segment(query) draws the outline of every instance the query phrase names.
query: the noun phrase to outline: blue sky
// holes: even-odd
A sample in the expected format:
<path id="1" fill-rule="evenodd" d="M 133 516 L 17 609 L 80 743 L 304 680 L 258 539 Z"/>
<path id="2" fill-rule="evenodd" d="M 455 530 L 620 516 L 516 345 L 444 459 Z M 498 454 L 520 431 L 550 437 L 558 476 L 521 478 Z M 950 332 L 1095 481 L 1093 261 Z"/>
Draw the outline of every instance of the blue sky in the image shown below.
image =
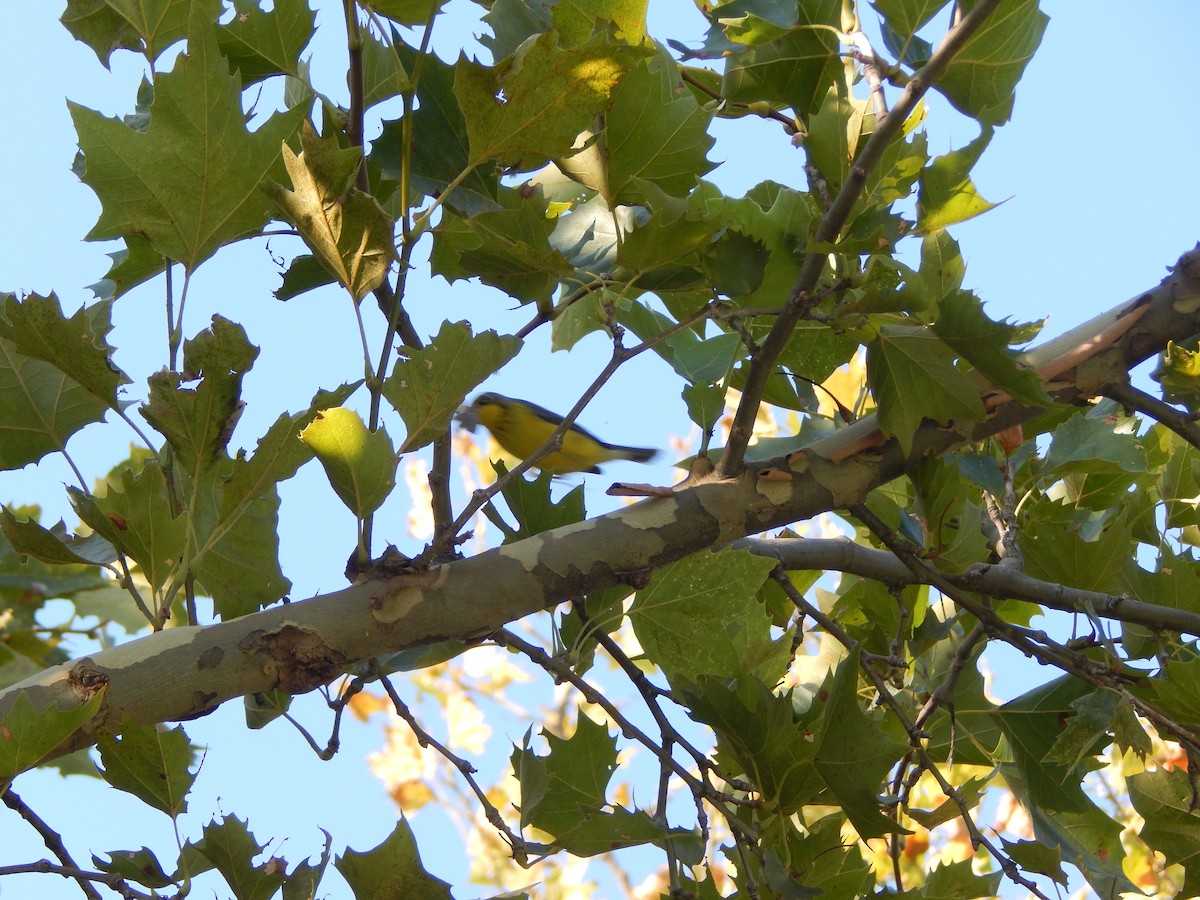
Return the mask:
<path id="1" fill-rule="evenodd" d="M 1156 284 L 1169 264 L 1199 239 L 1200 180 L 1189 162 L 1200 139 L 1193 43 L 1200 30 L 1200 5 L 1179 2 L 1086 3 L 1044 2 L 1051 21 L 1043 44 L 1019 87 L 1013 121 L 999 131 L 974 174 L 982 195 L 1004 205 L 953 230 L 968 263 L 966 283 L 986 301 L 989 315 L 1024 320 L 1049 317 L 1046 334 L 1058 333 Z M 82 242 L 100 211 L 95 196 L 69 172 L 76 145 L 65 98 L 116 116 L 131 111 L 141 57 L 117 54 L 111 75 L 57 23 L 61 3 L 9 4 L 0 33 L 0 75 L 10 124 L 0 150 L 8 212 L 0 222 L 0 290 L 56 291 L 69 312 L 92 297 L 85 286 L 103 276 L 112 246 Z M 276 838 L 290 863 L 320 848 L 319 825 L 334 833 L 334 849 L 373 847 L 392 829 L 396 810 L 362 760 L 383 741 L 377 725 L 349 726 L 339 758 L 322 764 L 280 722 L 261 732 L 246 732 L 237 703 L 186 727 L 192 741 L 208 747 L 183 831 L 194 838 L 211 816 L 231 812 L 247 818 L 259 839 Z M 263 352 L 245 386 L 250 403 L 233 443 L 249 448 L 282 408 L 302 409 L 317 387 L 357 378 L 358 336 L 345 298 L 323 292 L 280 304 L 269 295 L 279 282 L 263 243 L 246 241 L 201 267 L 192 282 L 186 333 L 195 334 L 216 310 L 243 324 Z M 89 852 L 147 844 L 172 861 L 174 841 L 167 819 L 97 782 L 32 773 L 18 780 L 14 789 L 63 833 L 81 863 Z M 337 588 L 352 541 L 352 519 L 334 499 L 315 465 L 284 486 L 282 564 L 299 597 Z M 614 442 L 659 446 L 690 431 L 675 384 L 659 361 L 647 355 L 620 372 L 583 416 L 582 422 Z M 802 185 L 801 157 L 776 127 L 743 119 L 719 125 L 713 159 L 725 163 L 710 177 L 733 195 L 764 178 Z M 533 349 L 487 385 L 565 411 L 608 358 L 605 341 L 591 337 L 568 355 Z M 164 364 L 165 348 L 161 285 L 138 289 L 116 303 L 114 337 L 119 363 L 137 383 Z M 515 329 L 526 317 L 508 313 L 508 300 L 473 286 L 420 278 L 412 287 L 424 309 L 416 324 L 431 334 L 445 317 Z M 43 504 L 47 519 L 72 518 L 60 484 L 72 480 L 65 464 L 48 460 L 24 472 L 0 473 L 0 502 Z M 413 820 L 428 868 L 455 884 L 462 883 L 465 863 L 456 837 L 435 814 L 422 813 Z M 90 429 L 69 445 L 88 477 L 99 476 L 127 453 L 132 434 L 113 427 Z M 705 22 L 688 1 L 654 1 L 650 21 L 655 37 L 699 41 Z M 976 136 L 976 127 L 935 100 L 926 126 L 935 153 L 962 146 Z M 454 0 L 434 42 L 447 58 L 481 31 L 466 4 Z M 0 865 L 39 859 L 46 853 L 28 828 L 7 821 Z M 43 875 L 0 883 L 7 896 L 77 897 L 76 888 Z M 336 48 L 341 5 L 325 3 L 319 13 L 320 39 Z M 325 66 L 319 56 L 315 76 L 333 96 L 344 93 L 339 56 Z M 612 477 L 667 481 L 671 471 L 613 467 Z M 588 481 L 589 511 L 606 509 L 602 477 Z M 402 537 L 405 497 L 384 507 L 395 523 L 392 540 Z M 331 898 L 349 897 L 347 886 L 331 874 L 323 892 Z M 312 723 L 324 722 L 314 701 L 299 704 Z M 520 731 L 493 738 L 494 752 L 505 755 L 504 738 L 519 740 Z"/>

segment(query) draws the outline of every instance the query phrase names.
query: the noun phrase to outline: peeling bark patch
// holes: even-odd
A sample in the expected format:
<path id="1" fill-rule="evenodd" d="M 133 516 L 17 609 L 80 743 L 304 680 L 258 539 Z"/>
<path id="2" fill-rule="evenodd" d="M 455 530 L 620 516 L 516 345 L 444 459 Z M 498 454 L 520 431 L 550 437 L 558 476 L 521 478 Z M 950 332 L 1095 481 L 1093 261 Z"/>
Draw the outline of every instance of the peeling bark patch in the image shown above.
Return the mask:
<path id="1" fill-rule="evenodd" d="M 338 674 L 349 661 L 345 655 L 330 646 L 318 631 L 290 623 L 285 623 L 274 629 L 253 631 L 238 642 L 239 649 L 248 654 L 263 657 L 263 672 L 273 677 L 273 686 L 292 694 L 303 693 L 327 683 Z"/>
<path id="2" fill-rule="evenodd" d="M 390 625 L 407 616 L 421 601 L 424 595 L 424 590 L 413 587 L 408 587 L 391 592 L 383 596 L 373 598 L 371 604 L 373 618 L 382 624 Z"/>
<path id="3" fill-rule="evenodd" d="M 74 664 L 68 674 L 68 683 L 82 696 L 85 701 L 89 700 L 99 691 L 109 684 L 109 676 L 98 668 L 90 657 L 83 657 Z"/>
<path id="4" fill-rule="evenodd" d="M 216 668 L 220 664 L 223 659 L 225 651 L 221 646 L 213 646 L 203 652 L 197 660 L 197 668 L 201 670 Z"/>

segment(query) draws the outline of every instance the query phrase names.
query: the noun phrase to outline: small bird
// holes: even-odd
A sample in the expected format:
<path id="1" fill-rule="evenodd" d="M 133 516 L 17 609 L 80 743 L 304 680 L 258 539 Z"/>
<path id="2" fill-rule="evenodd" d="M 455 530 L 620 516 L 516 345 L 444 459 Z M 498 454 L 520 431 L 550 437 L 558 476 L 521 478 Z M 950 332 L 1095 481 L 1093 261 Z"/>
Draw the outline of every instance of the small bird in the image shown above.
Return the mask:
<path id="1" fill-rule="evenodd" d="M 471 432 L 475 423 L 482 423 L 505 451 L 518 458 L 525 459 L 541 447 L 563 420 L 561 416 L 532 403 L 489 392 L 479 395 L 470 406 L 461 409 L 458 418 Z M 553 450 L 539 460 L 536 466 L 557 475 L 573 472 L 598 473 L 600 463 L 621 459 L 643 462 L 651 460 L 658 452 L 653 449 L 622 446 L 605 443 L 577 424 L 573 424 L 563 435 L 561 449 Z"/>

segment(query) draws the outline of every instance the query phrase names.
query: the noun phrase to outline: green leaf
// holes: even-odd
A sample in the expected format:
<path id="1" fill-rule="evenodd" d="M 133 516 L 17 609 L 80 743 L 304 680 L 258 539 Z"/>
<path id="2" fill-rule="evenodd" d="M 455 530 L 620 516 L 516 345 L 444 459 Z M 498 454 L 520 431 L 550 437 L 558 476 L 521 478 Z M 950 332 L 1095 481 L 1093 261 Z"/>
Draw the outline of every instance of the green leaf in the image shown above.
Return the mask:
<path id="1" fill-rule="evenodd" d="M 422 59 L 421 76 L 416 88 L 417 110 L 412 114 L 409 181 L 413 189 L 431 196 L 445 196 L 445 205 L 459 213 L 470 216 L 498 208 L 499 183 L 495 170 L 487 167 L 471 168 L 469 162 L 469 142 L 466 123 L 454 92 L 455 69 L 432 55 Z M 380 167 L 385 176 L 397 182 L 401 182 L 405 156 L 405 130 L 401 120 L 384 121 L 381 135 L 372 144 L 369 160 Z M 416 52 L 400 44 L 396 49 L 408 70 L 412 71 L 416 62 Z M 471 173 L 446 195 L 446 188 L 469 168 Z"/>
<path id="2" fill-rule="evenodd" d="M 368 898 L 411 897 L 423 900 L 451 900 L 449 885 L 429 874 L 422 865 L 413 835 L 405 817 L 401 814 L 392 833 L 379 845 L 369 851 L 356 851 L 349 849 L 335 860 L 335 867 L 349 884 L 356 899 L 364 900 Z"/>
<path id="3" fill-rule="evenodd" d="M 601 146 L 606 172 L 601 192 L 611 206 L 640 202 L 642 195 L 636 183 L 647 180 L 671 196 L 683 197 L 693 188 L 701 177 L 716 166 L 706 158 L 714 142 L 707 130 L 712 113 L 702 108 L 680 79 L 677 64 L 664 53 L 630 70 L 613 90 L 611 104 L 604 114 Z M 560 3 L 556 10 L 569 5 Z"/>
<path id="4" fill-rule="evenodd" d="M 287 269 L 283 274 L 281 285 L 273 293 L 277 300 L 286 301 L 316 288 L 335 283 L 335 278 L 316 256 L 309 254 L 302 254 L 293 258 Z"/>
<path id="5" fill-rule="evenodd" d="M 321 829 L 325 839 L 324 846 L 318 862 L 314 865 L 306 860 L 298 864 L 292 873 L 288 875 L 283 887 L 283 900 L 316 900 L 318 886 L 330 861 L 332 838 L 328 831 Z"/>
<path id="6" fill-rule="evenodd" d="M 382 41 L 365 29 L 362 33 L 362 57 L 364 92 L 364 107 L 368 108 L 411 89 L 410 81 L 398 53 L 394 52 L 393 47 L 403 45 L 403 40 L 393 26 L 389 44 Z"/>
<path id="7" fill-rule="evenodd" d="M 111 55 L 114 51 L 123 49 L 140 51 L 142 47 L 141 38 L 134 26 L 105 0 L 69 0 L 60 20 L 65 28 L 78 40 L 91 48 L 105 67 L 109 67 Z"/>
<path id="8" fill-rule="evenodd" d="M 462 279 L 477 278 L 484 283 L 498 288 L 523 303 L 533 301 L 548 303 L 559 281 L 573 273 L 574 267 L 549 240 L 555 229 L 555 219 L 547 217 L 545 205 L 539 191 L 527 196 L 520 191 L 504 187 L 498 195 L 502 208 L 465 218 L 445 209 L 435 233 L 430 262 L 432 271 L 452 282 Z"/>
<path id="9" fill-rule="evenodd" d="M 162 470 L 156 462 L 148 462 L 139 474 L 127 469 L 121 472 L 119 483 L 110 484 L 105 494 L 92 496 L 72 487 L 67 489 L 74 507 L 81 520 L 138 563 L 151 587 L 156 591 L 178 574 L 178 567 L 187 541 L 187 522 L 183 516 L 175 517 Z"/>
<path id="10" fill-rule="evenodd" d="M 1099 896 L 1116 896 L 1119 892 L 1135 890 L 1120 869 L 1125 854 L 1120 841 L 1121 826 L 1098 808 L 1085 792 L 1079 779 L 1072 777 L 1066 766 L 1046 761 L 1046 757 L 1072 710 L 1070 704 L 1092 689 L 1071 676 L 1064 676 L 1003 705 L 997 715 L 1008 739 L 1012 754 L 1011 761 L 1000 765 L 1005 780 L 1031 816 L 1038 840 L 1050 847 L 1056 847 L 1081 870 Z"/>
<path id="11" fill-rule="evenodd" d="M 377 509 L 392 491 L 395 483 L 394 476 L 397 459 L 392 443 L 385 430 L 368 431 L 358 413 L 345 407 L 336 407 L 319 412 L 312 421 L 300 434 L 300 438 L 316 456 L 324 468 L 331 485 L 344 504 L 360 519 Z"/>
<path id="12" fill-rule="evenodd" d="M 108 584 L 89 590 L 80 591 L 71 597 L 77 615 L 81 617 L 95 616 L 103 623 L 114 623 L 120 625 L 130 636 L 147 627 L 149 623 L 146 617 L 136 606 L 129 591 L 110 581 Z"/>
<path id="13" fill-rule="evenodd" d="M 678 688 L 687 705 L 691 717 L 713 728 L 718 740 L 718 757 L 722 771 L 741 774 L 757 788 L 769 808 L 787 816 L 817 799 L 825 787 L 813 765 L 818 712 L 816 708 L 801 716 L 796 714 L 794 697 L 776 694 L 755 678 L 732 680 L 715 675 L 700 677 L 694 684 L 683 680 Z"/>
<path id="14" fill-rule="evenodd" d="M 1003 0 L 992 12 L 958 52 L 942 76 L 934 85 L 958 110 L 987 124 L 1003 125 L 1011 115 L 1015 88 L 1026 66 L 1040 43 L 1049 19 L 1039 8 L 1037 0 Z"/>
<path id="15" fill-rule="evenodd" d="M 780 33 L 771 28 L 766 33 L 773 38 L 728 58 L 722 93 L 729 100 L 751 103 L 765 101 L 779 103 L 792 108 L 802 117 L 817 112 L 834 80 L 842 72 L 838 54 L 838 39 L 834 30 L 840 28 L 840 0 L 819 0 L 799 5 L 798 25 Z M 735 41 L 744 36 L 731 36 Z"/>
<path id="16" fill-rule="evenodd" d="M 537 827 L 553 836 L 555 845 L 577 856 L 587 856 L 657 840 L 663 837 L 663 829 L 645 813 L 616 806 L 613 812 L 605 812 L 607 786 L 616 767 L 616 739 L 608 734 L 608 729 L 580 713 L 574 734 L 566 740 L 544 730 L 543 735 L 551 748 L 547 756 L 538 756 L 529 746 L 527 737 L 524 746 L 513 750 L 511 765 L 521 785 L 521 825 Z"/>
<path id="17" fill-rule="evenodd" d="M 908 748 L 889 733 L 891 721 L 885 725 L 879 714 L 870 717 L 859 707 L 858 694 L 859 653 L 857 649 L 841 660 L 831 680 L 827 681 L 828 700 L 824 710 L 821 736 L 814 758 L 814 765 L 860 836 L 865 839 L 895 833 L 907 833 L 902 827 L 881 813 L 879 798 L 887 773 Z"/>
<path id="18" fill-rule="evenodd" d="M 1192 807 L 1193 789 L 1187 773 L 1179 769 L 1160 769 L 1131 775 L 1127 781 L 1131 801 L 1134 808 L 1145 820 L 1139 835 L 1151 848 L 1163 854 L 1167 865 L 1181 864 L 1184 868 L 1185 880 L 1177 896 L 1189 896 L 1200 883 L 1200 816 Z"/>
<path id="19" fill-rule="evenodd" d="M 648 0 L 572 0 L 572 2 L 554 4 L 551 11 L 553 24 L 560 34 L 563 47 L 572 47 L 584 42 L 597 31 L 612 26 L 617 38 L 631 45 L 641 43 L 645 38 L 646 15 Z"/>
<path id="20" fill-rule="evenodd" d="M 181 866 L 189 851 L 198 855 L 222 875 L 236 900 L 268 900 L 275 895 L 284 881 L 281 860 L 271 860 L 257 867 L 252 862 L 265 848 L 257 842 L 244 821 L 230 814 L 219 823 L 214 819 L 204 827 L 202 841 L 186 844 L 181 855 Z"/>
<path id="21" fill-rule="evenodd" d="M 182 728 L 168 729 L 164 726 L 143 725 L 124 719 L 117 735 L 101 730 L 97 743 L 100 752 L 104 779 L 114 787 L 132 794 L 147 804 L 174 818 L 187 810 L 186 796 L 197 775 L 188 769 L 196 762 L 196 747 L 192 746 Z"/>
<path id="22" fill-rule="evenodd" d="M 106 694 L 106 687 L 101 687 L 84 703 L 64 709 L 53 706 L 41 711 L 35 710 L 26 692 L 20 692 L 7 711 L 0 719 L 0 778 L 10 779 L 34 766 L 48 753 L 58 746 L 87 722 L 97 713 Z"/>
<path id="23" fill-rule="evenodd" d="M 1014 397 L 1030 405 L 1049 405 L 1053 402 L 1044 391 L 1040 377 L 1009 349 L 1009 345 L 1018 340 L 1018 328 L 1003 322 L 996 322 L 987 317 L 978 298 L 966 291 L 954 291 L 940 300 L 938 317 L 931 326 L 937 336 L 993 383 Z"/>
<path id="24" fill-rule="evenodd" d="M 1018 841 L 1014 842 L 1001 838 L 1005 852 L 1020 866 L 1027 871 L 1043 875 L 1065 888 L 1068 884 L 1068 878 L 1061 866 L 1061 851 L 1057 848 L 1052 848 L 1036 841 Z"/>
<path id="25" fill-rule="evenodd" d="M 1116 425 L 1098 416 L 1078 414 L 1070 418 L 1056 429 L 1045 459 L 1045 474 L 1059 476 L 1074 473 L 1105 474 L 1128 473 L 1142 473 L 1147 471 L 1147 458 L 1143 442 L 1128 424 Z"/>
<path id="26" fill-rule="evenodd" d="M 872 5 L 894 32 L 903 37 L 911 37 L 933 18 L 951 0 L 872 0 Z"/>
<path id="27" fill-rule="evenodd" d="M 246 477 L 243 473 L 248 464 L 240 460 L 230 460 L 210 470 L 192 487 L 193 542 L 192 569 L 206 595 L 210 597 L 223 621 L 253 612 L 283 598 L 291 587 L 291 582 L 282 575 L 278 559 L 279 497 L 274 485 L 253 493 L 240 493 L 238 489 Z"/>
<path id="28" fill-rule="evenodd" d="M 1151 376 L 1162 385 L 1163 398 L 1166 402 L 1185 406 L 1193 414 L 1197 411 L 1200 394 L 1200 353 L 1168 341 L 1166 348 L 1160 355 L 1158 363 Z"/>
<path id="29" fill-rule="evenodd" d="M 651 51 L 614 43 L 602 33 L 568 51 L 557 47 L 557 35 L 552 32 L 537 37 L 513 57 L 491 68 L 463 58 L 457 64 L 454 90 L 466 122 L 469 141 L 469 165 L 477 166 L 490 159 L 512 170 L 529 170 L 568 153 L 577 137 L 609 103 L 613 89 L 628 69 Z"/>
<path id="30" fill-rule="evenodd" d="M 551 485 L 554 477 L 551 471 L 543 471 L 533 480 L 518 478 L 510 481 L 501 489 L 505 502 L 518 524 L 517 530 L 506 529 L 504 543 L 512 543 L 555 528 L 583 521 L 585 517 L 583 485 L 578 485 L 569 491 L 556 503 L 551 500 Z M 498 480 L 507 473 L 502 462 L 497 461 L 496 472 Z M 491 511 L 485 506 L 485 512 Z"/>
<path id="31" fill-rule="evenodd" d="M 975 874 L 971 860 L 967 859 L 957 862 L 938 865 L 927 877 L 921 896 L 930 900 L 959 900 L 959 898 L 976 898 L 993 897 L 997 895 L 1000 883 L 1004 877 L 1004 873 L 996 872 L 980 875 Z"/>
<path id="32" fill-rule="evenodd" d="M 284 74 L 301 78 L 300 55 L 315 33 L 315 17 L 306 0 L 277 0 L 270 11 L 263 10 L 258 0 L 234 0 L 234 16 L 228 24 L 220 25 L 217 30 L 218 48 L 241 77 L 243 87 L 270 76 Z"/>
<path id="33" fill-rule="evenodd" d="M 638 591 L 628 613 L 639 641 L 647 654 L 672 681 L 680 677 L 692 680 L 707 674 L 729 677 L 761 672 L 760 678 L 769 682 L 781 676 L 788 654 L 771 636 L 769 614 L 756 597 L 758 589 L 776 563 L 745 551 L 702 552 L 655 570 L 648 586 Z"/>
<path id="34" fill-rule="evenodd" d="M 63 23 L 77 39 L 89 44 L 106 67 L 114 49 L 139 49 L 152 64 L 165 49 L 189 34 L 189 19 L 200 17 L 209 22 L 215 22 L 222 9 L 216 0 L 204 0 L 196 4 L 188 0 L 99 0 L 72 0 L 63 16 Z"/>
<path id="35" fill-rule="evenodd" d="M 154 853 L 144 846 L 138 851 L 108 851 L 108 862 L 95 855 L 91 856 L 93 863 L 100 871 L 119 875 L 125 879 L 152 889 L 161 889 L 174 884 L 173 880 L 166 874 Z"/>
<path id="36" fill-rule="evenodd" d="M 1067 523 L 1046 521 L 1031 518 L 1028 523 L 1030 527 L 1023 529 L 1020 543 L 1025 555 L 1026 573 L 1033 577 L 1081 589 L 1120 594 L 1124 588 L 1122 573 L 1124 561 L 1132 557 L 1134 548 L 1128 523 L 1120 521 L 1109 524 L 1091 541 L 1086 540 Z"/>
<path id="37" fill-rule="evenodd" d="M 184 364 L 182 374 L 165 369 L 149 377 L 150 393 L 148 403 L 139 410 L 151 426 L 164 435 L 185 471 L 195 479 L 222 458 L 242 409 L 241 392 L 242 377 L 250 370 L 260 350 L 249 342 L 243 327 L 215 314 L 211 326 L 184 344 Z M 182 386 L 197 379 L 200 383 L 193 389 Z"/>
<path id="38" fill-rule="evenodd" d="M 688 410 L 689 418 L 707 434 L 711 433 L 724 410 L 726 392 L 724 388 L 703 383 L 685 385 L 682 395 Z"/>
<path id="39" fill-rule="evenodd" d="M 664 195 L 655 186 L 638 183 L 654 211 L 650 217 L 625 234 L 617 249 L 617 261 L 622 267 L 639 273 L 638 287 L 650 288 L 644 274 L 667 268 L 669 264 L 695 267 L 695 287 L 701 283 L 698 269 L 699 253 L 708 248 L 714 237 L 723 225 L 724 198 L 714 186 L 704 182 L 683 201 Z"/>
<path id="40" fill-rule="evenodd" d="M 422 26 L 444 5 L 445 0 L 358 0 L 359 5 L 372 10 L 404 26 Z"/>
<path id="41" fill-rule="evenodd" d="M 398 359 L 391 374 L 384 382 L 383 394 L 400 414 L 408 430 L 401 452 L 415 450 L 446 434 L 454 414 L 467 394 L 515 356 L 522 345 L 521 339 L 508 335 L 501 336 L 490 330 L 473 336 L 469 323 L 447 321 L 424 349 L 407 351 L 407 358 Z"/>
<path id="42" fill-rule="evenodd" d="M 68 439 L 87 424 L 103 420 L 108 405 L 52 364 L 30 358 L 18 352 L 10 340 L 0 339 L 0 394 L 5 400 L 0 406 L 0 470 L 18 469 L 51 453 L 64 450 Z"/>
<path id="43" fill-rule="evenodd" d="M 149 280 L 165 270 L 165 259 L 143 236 L 131 234 L 123 238 L 127 248 L 107 254 L 113 263 L 103 279 L 88 286 L 99 300 L 115 300 L 133 288 Z"/>
<path id="44" fill-rule="evenodd" d="M 351 185 L 361 160 L 359 149 L 341 149 L 336 138 L 320 138 L 306 121 L 301 130 L 302 153 L 296 155 L 285 145 L 282 151 L 285 165 L 292 184 L 290 190 L 268 179 L 263 182 L 263 188 L 288 220 L 293 223 L 314 254 L 358 302 L 382 283 L 395 257 L 392 220 L 372 197 Z"/>
<path id="45" fill-rule="evenodd" d="M 969 174 L 990 141 L 993 133 L 992 127 L 985 127 L 979 137 L 963 148 L 936 158 L 921 171 L 916 231 L 923 234 L 931 234 L 984 213 L 996 206 L 980 196 Z"/>
<path id="46" fill-rule="evenodd" d="M 978 421 L 984 417 L 984 406 L 975 389 L 954 366 L 952 352 L 927 328 L 886 324 L 868 348 L 867 377 L 879 409 L 880 428 L 886 436 L 895 436 L 906 454 L 911 447 L 913 435 L 926 417 L 940 423 L 948 423 L 955 419 Z"/>
<path id="47" fill-rule="evenodd" d="M 51 364 L 113 410 L 118 408 L 117 389 L 131 381 L 112 361 L 113 347 L 106 342 L 111 329 L 111 303 L 103 302 L 80 308 L 70 319 L 65 318 L 56 296 L 43 297 L 33 294 L 19 301 L 11 295 L 7 296 L 0 322 L 0 337 L 8 339 L 19 354 Z"/>
<path id="48" fill-rule="evenodd" d="M 9 507 L 0 507 L 0 528 L 14 550 L 23 556 L 30 556 L 44 563 L 61 565 L 78 564 L 88 566 L 106 565 L 115 561 L 117 557 L 112 544 L 99 535 L 93 534 L 83 537 L 67 533 L 64 525 L 61 521 L 52 529 L 46 529 L 33 518 L 19 519 Z"/>
<path id="49" fill-rule="evenodd" d="M 213 26 L 197 3 L 189 31 L 189 47 L 171 72 L 156 77 L 150 126 L 144 133 L 79 105 L 69 104 L 87 165 L 82 179 L 96 192 L 102 207 L 100 218 L 87 237 L 93 241 L 144 235 L 157 252 L 193 270 L 223 245 L 262 228 L 271 205 L 258 186 L 263 177 L 279 177 L 282 143 L 293 135 L 306 113 L 302 107 L 272 116 L 252 134 L 247 131 L 242 110 L 240 79 L 229 75 L 229 66 L 218 50 Z M 197 106 L 196 97 L 206 98 Z"/>

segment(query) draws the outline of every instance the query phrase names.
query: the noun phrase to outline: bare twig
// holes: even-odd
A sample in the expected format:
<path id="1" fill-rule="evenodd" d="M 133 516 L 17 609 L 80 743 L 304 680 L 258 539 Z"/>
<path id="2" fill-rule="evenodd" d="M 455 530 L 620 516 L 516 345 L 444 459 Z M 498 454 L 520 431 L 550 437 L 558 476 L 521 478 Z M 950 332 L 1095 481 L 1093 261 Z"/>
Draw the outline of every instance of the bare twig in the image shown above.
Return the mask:
<path id="1" fill-rule="evenodd" d="M 1174 407 L 1133 386 L 1126 381 L 1112 383 L 1105 387 L 1103 394 L 1122 405 L 1126 410 L 1135 410 L 1162 424 L 1192 446 L 1200 450 L 1200 428 L 1197 424 L 1195 416 Z"/>
<path id="2" fill-rule="evenodd" d="M 61 862 L 61 867 L 49 869 L 75 879 L 84 895 L 91 900 L 102 900 L 90 881 L 97 880 L 91 873 L 86 873 L 78 868 L 62 841 L 61 836 L 55 831 L 22 800 L 10 787 L 0 793 L 0 800 L 29 824 L 39 834 L 47 848 Z M 93 873 L 106 882 L 109 876 L 99 873 Z M 70 870 L 71 874 L 67 874 L 63 869 Z"/>

